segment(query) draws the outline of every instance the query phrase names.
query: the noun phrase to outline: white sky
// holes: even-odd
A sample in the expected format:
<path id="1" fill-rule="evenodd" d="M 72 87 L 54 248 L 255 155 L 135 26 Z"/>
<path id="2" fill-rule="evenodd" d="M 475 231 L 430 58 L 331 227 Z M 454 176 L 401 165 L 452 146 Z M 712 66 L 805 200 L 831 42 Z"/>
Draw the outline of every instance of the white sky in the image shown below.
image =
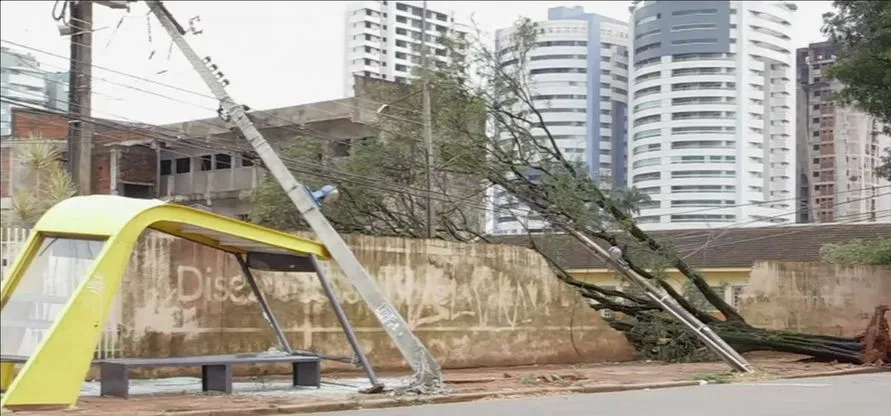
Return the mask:
<path id="1" fill-rule="evenodd" d="M 187 37 L 200 55 L 210 55 L 231 83 L 228 90 L 235 100 L 257 109 L 264 109 L 341 98 L 343 93 L 344 2 L 332 1 L 166 1 L 171 13 L 185 26 L 191 17 L 200 16 L 204 34 Z M 151 123 L 164 123 L 215 116 L 216 100 L 150 83 L 155 81 L 205 95 L 210 93 L 182 56 L 175 50 L 168 61 L 169 38 L 153 17 L 149 42 L 146 4 L 139 2 L 129 12 L 94 5 L 94 28 L 108 27 L 94 33 L 94 65 L 133 75 L 144 80 L 130 78 L 94 67 L 93 116 Z M 23 44 L 58 56 L 32 51 L 46 70 L 67 71 L 68 37 L 60 37 L 52 15 L 53 1 L 26 1 L 4 0 L 0 4 L 0 36 L 5 47 L 20 48 L 5 41 Z M 627 21 L 629 1 L 429 1 L 428 8 L 455 12 L 455 18 L 468 23 L 471 17 L 486 31 L 508 26 L 521 16 L 543 21 L 549 7 L 582 5 L 586 10 Z M 794 27 L 796 48 L 821 40 L 822 14 L 832 9 L 830 1 L 800 1 Z M 113 29 L 123 16 L 127 16 L 117 31 Z M 152 49 L 157 52 L 149 59 Z"/>

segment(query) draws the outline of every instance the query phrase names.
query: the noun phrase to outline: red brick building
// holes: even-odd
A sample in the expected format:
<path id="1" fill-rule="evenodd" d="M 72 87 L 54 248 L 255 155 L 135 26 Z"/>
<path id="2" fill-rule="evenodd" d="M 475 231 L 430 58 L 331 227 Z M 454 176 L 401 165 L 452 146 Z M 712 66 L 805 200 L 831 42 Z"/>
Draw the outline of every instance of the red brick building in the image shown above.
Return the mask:
<path id="1" fill-rule="evenodd" d="M 93 130 L 91 190 L 97 194 L 110 194 L 141 198 L 157 198 L 190 205 L 201 205 L 218 213 L 239 218 L 247 217 L 252 205 L 250 197 L 265 175 L 265 170 L 254 163 L 254 153 L 241 136 L 234 133 L 230 126 L 217 117 L 157 126 L 92 118 Z M 266 110 L 251 113 L 255 126 L 274 147 L 310 136 L 330 140 L 330 153 L 336 157 L 349 157 L 352 141 L 378 135 L 377 122 L 381 103 L 400 103 L 408 94 L 403 85 L 392 90 L 371 88 L 384 82 L 358 78 L 355 97 Z M 24 166 L 16 162 L 16 152 L 30 136 L 56 142 L 64 152 L 70 119 L 65 113 L 42 110 L 13 108 L 11 120 L 11 137 L 3 139 L 0 157 L 0 195 L 3 209 L 9 208 L 10 198 L 27 173 Z"/>
<path id="2" fill-rule="evenodd" d="M 252 162 L 250 147 L 219 118 L 195 120 L 163 126 L 137 124 L 93 118 L 92 180 L 91 187 L 94 194 L 111 194 L 141 198 L 158 198 L 186 204 L 200 204 L 221 214 L 244 218 L 251 210 L 250 196 L 263 178 L 264 170 Z M 268 110 L 255 120 L 255 125 L 273 145 L 305 137 L 308 131 L 316 132 L 322 137 L 332 138 L 332 147 L 348 149 L 349 141 L 378 134 L 371 124 L 378 105 L 351 98 Z M 16 153 L 29 137 L 56 142 L 65 151 L 70 118 L 60 112 L 13 108 L 11 120 L 12 136 L 4 139 L 0 156 L 0 195 L 3 209 L 8 209 L 11 196 L 27 171 L 17 160 Z"/>
<path id="3" fill-rule="evenodd" d="M 139 197 L 154 197 L 157 168 L 157 155 L 151 140 L 163 139 L 152 126 L 135 124 L 94 118 L 93 126 L 94 132 L 93 142 L 91 186 L 92 192 L 98 194 L 118 194 Z M 26 167 L 21 164 L 18 155 L 24 145 L 35 139 L 45 140 L 58 145 L 62 150 L 63 158 L 67 158 L 67 144 L 68 126 L 71 119 L 66 114 L 54 111 L 19 108 L 13 108 L 11 118 L 11 136 L 3 139 L 0 148 L 0 196 L 3 200 L 3 208 L 8 208 L 9 198 L 15 193 L 17 182 L 17 178 L 27 174 Z M 148 144 L 136 146 L 127 145 L 134 141 L 143 141 L 150 139 Z"/>

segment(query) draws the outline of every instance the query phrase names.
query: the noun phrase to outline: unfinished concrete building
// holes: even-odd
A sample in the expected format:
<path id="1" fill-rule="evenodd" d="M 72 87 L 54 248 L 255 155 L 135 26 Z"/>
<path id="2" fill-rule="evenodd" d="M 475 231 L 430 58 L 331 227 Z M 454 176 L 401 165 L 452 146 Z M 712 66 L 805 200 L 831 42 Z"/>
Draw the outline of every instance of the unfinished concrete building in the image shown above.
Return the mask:
<path id="1" fill-rule="evenodd" d="M 877 176 L 876 169 L 881 163 L 880 157 L 885 148 L 891 147 L 891 137 L 882 133 L 883 126 L 875 118 L 853 108 L 836 105 L 829 98 L 832 92 L 840 91 L 842 84 L 823 75 L 822 70 L 834 62 L 837 56 L 836 48 L 828 42 L 820 42 L 797 50 L 798 89 L 797 136 L 799 153 L 798 222 L 826 223 L 831 222 L 891 221 L 891 183 Z"/>

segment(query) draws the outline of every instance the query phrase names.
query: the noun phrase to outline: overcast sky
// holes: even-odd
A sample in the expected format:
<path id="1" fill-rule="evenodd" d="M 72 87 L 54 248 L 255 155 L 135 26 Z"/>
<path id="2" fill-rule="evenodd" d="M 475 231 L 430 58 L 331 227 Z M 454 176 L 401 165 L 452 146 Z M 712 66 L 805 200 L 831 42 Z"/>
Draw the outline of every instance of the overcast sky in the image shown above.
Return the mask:
<path id="1" fill-rule="evenodd" d="M 167 1 L 168 8 L 184 26 L 193 16 L 200 16 L 204 34 L 187 37 L 200 55 L 210 55 L 231 83 L 229 91 L 235 100 L 262 109 L 340 98 L 343 94 L 344 1 Z M 149 30 L 146 4 L 139 2 L 128 12 L 95 6 L 94 65 L 94 116 L 152 123 L 164 123 L 215 116 L 216 102 L 200 95 L 209 95 L 209 91 L 177 50 L 168 59 L 169 37 L 153 19 Z M 31 51 L 48 71 L 67 71 L 68 38 L 59 36 L 56 23 L 52 17 L 53 1 L 25 1 L 3 0 L 0 4 L 0 36 L 3 46 L 22 49 L 6 41 L 26 45 L 44 52 Z M 520 16 L 545 20 L 548 7 L 583 5 L 586 10 L 627 21 L 629 1 L 522 1 L 429 1 L 429 8 L 454 11 L 456 18 L 470 21 L 471 16 L 485 31 L 508 26 Z M 793 36 L 797 47 L 821 40 L 821 15 L 832 9 L 830 1 L 799 1 Z M 168 84 L 196 94 L 160 86 L 150 81 Z M 133 75 L 133 78 L 110 72 L 103 68 Z"/>

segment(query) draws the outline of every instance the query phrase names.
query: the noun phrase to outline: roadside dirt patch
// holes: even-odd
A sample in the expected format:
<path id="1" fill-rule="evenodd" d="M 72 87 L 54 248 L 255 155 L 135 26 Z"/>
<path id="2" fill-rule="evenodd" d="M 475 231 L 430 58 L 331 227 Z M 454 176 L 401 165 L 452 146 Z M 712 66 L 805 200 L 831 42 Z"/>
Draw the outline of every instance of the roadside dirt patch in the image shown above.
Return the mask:
<path id="1" fill-rule="evenodd" d="M 528 395 L 530 390 L 541 389 L 543 394 L 557 394 L 561 387 L 576 387 L 606 385 L 618 385 L 698 380 L 704 380 L 714 383 L 764 380 L 857 368 L 851 365 L 804 362 L 799 356 L 754 354 L 747 358 L 760 370 L 754 375 L 738 375 L 727 372 L 728 367 L 722 363 L 666 364 L 651 362 L 606 363 L 570 365 L 553 365 L 455 370 L 447 371 L 445 378 L 455 395 L 485 392 L 500 392 L 506 398 L 516 394 Z M 133 396 L 129 399 L 86 397 L 81 399 L 77 409 L 46 411 L 15 411 L 14 415 L 75 415 L 106 416 L 117 415 L 138 416 L 172 412 L 251 409 L 268 409 L 268 413 L 261 410 L 250 414 L 274 414 L 282 407 L 329 402 L 381 400 L 392 396 L 386 395 L 348 395 L 300 394 L 286 392 L 280 395 L 270 393 L 221 395 L 198 394 Z M 325 374 L 326 379 L 337 380 L 339 375 Z M 382 377 L 393 376 L 385 373 Z"/>

